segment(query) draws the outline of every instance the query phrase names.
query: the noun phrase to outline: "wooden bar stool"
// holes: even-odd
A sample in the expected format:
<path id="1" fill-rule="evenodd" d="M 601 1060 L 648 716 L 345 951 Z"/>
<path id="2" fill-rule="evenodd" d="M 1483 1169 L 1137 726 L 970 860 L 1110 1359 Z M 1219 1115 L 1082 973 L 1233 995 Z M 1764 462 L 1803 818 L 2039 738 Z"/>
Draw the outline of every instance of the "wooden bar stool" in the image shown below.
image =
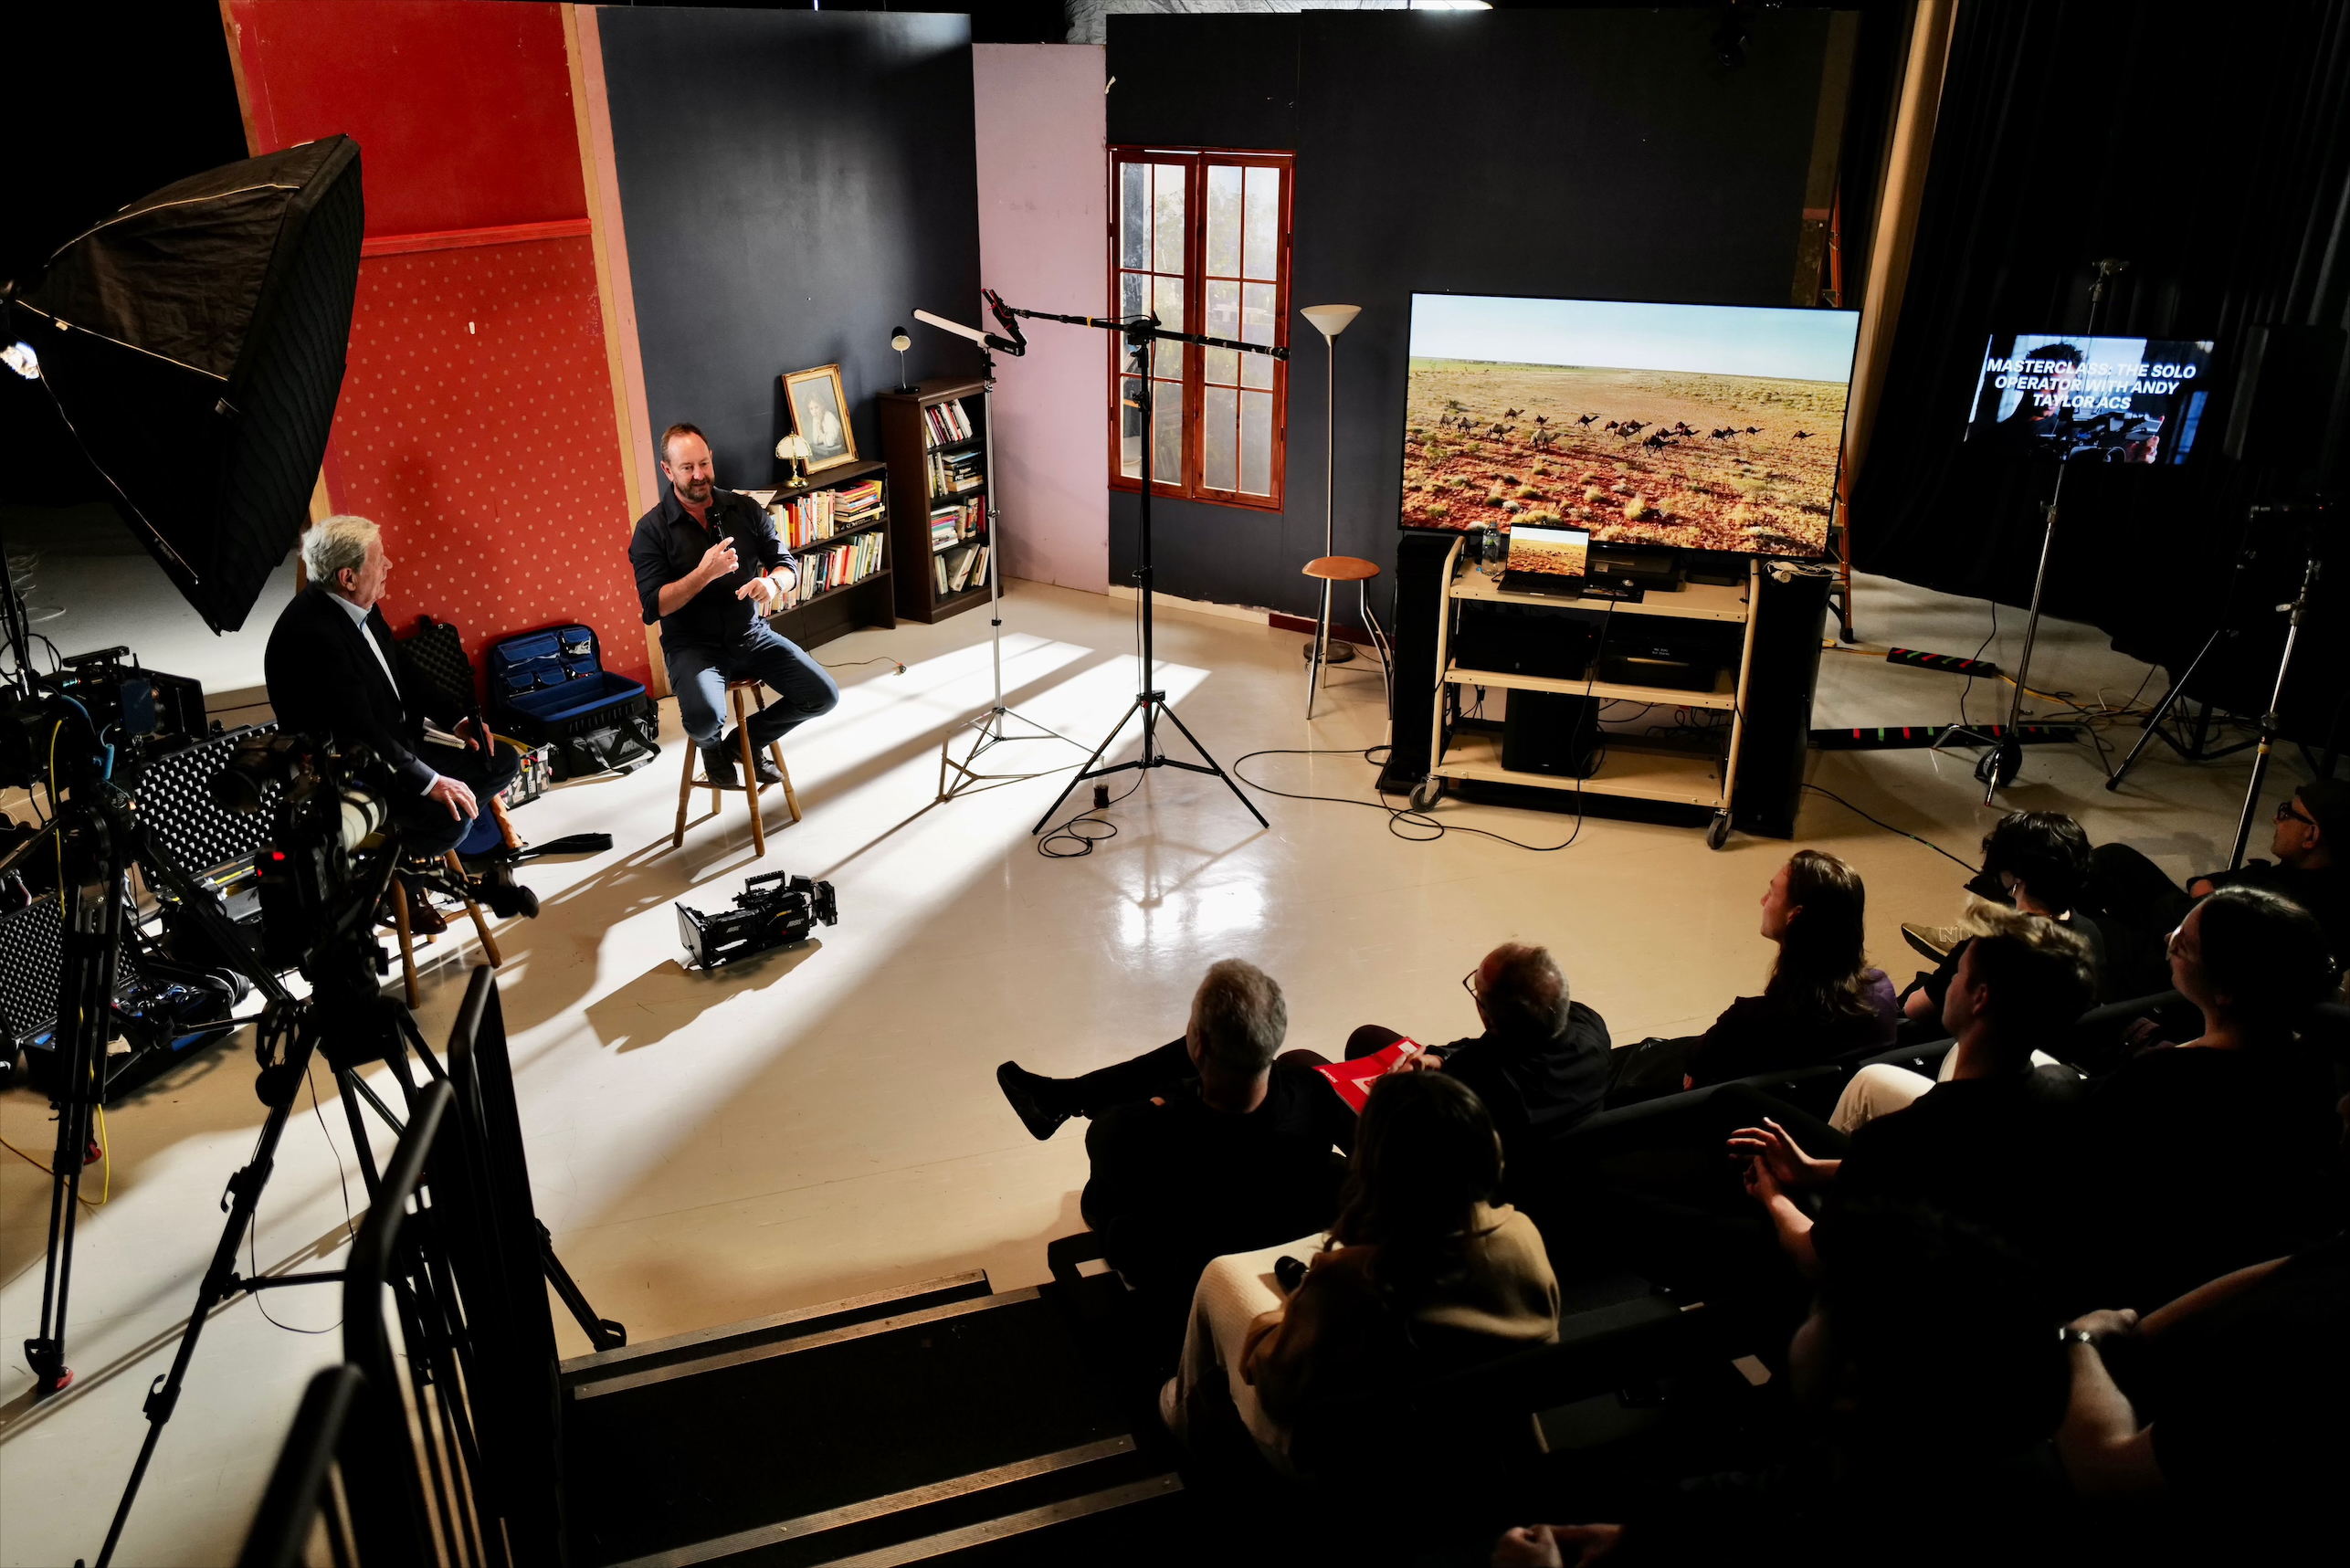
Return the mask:
<path id="1" fill-rule="evenodd" d="M 415 960 L 412 912 L 405 879 L 395 876 L 392 881 L 391 895 L 393 921 L 400 948 L 406 999 L 411 1009 L 420 1005 L 419 976 Z M 500 968 L 503 959 L 480 905 L 469 896 L 463 898 L 464 910 L 470 918 L 489 968 Z M 461 859 L 453 849 L 439 858 L 462 888 L 465 875 Z"/>
<path id="2" fill-rule="evenodd" d="M 1322 581 L 1322 603 L 1313 640 L 1307 648 L 1308 687 L 1306 715 L 1310 721 L 1313 718 L 1315 699 L 1326 665 L 1336 661 L 1329 656 L 1331 605 L 1333 584 L 1354 582 L 1358 585 L 1360 611 L 1381 664 L 1383 680 L 1392 712 L 1392 677 L 1385 635 L 1368 608 L 1367 583 L 1380 573 L 1377 564 L 1365 559 L 1330 554 L 1310 562 L 1301 569 L 1304 575 Z"/>
<path id="3" fill-rule="evenodd" d="M 720 812 L 720 792 L 737 789 L 747 795 L 755 855 L 763 858 L 766 851 L 766 838 L 755 765 L 756 752 L 747 731 L 748 702 L 764 711 L 764 694 L 757 679 L 728 680 L 729 705 L 740 751 L 739 783 L 724 785 L 696 775 L 701 747 L 687 738 L 672 846 L 681 846 L 693 789 L 701 788 L 712 791 L 711 816 Z M 766 748 L 781 777 L 791 825 L 801 821 L 802 814 L 778 741 Z"/>

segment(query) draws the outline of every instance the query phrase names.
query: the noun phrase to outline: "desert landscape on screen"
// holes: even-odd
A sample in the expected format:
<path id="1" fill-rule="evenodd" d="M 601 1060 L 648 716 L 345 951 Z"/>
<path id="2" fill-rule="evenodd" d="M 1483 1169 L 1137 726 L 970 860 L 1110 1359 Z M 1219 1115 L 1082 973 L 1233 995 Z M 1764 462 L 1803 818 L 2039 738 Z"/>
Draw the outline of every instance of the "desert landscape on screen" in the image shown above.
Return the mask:
<path id="1" fill-rule="evenodd" d="M 1594 539 L 1795 555 L 1824 554 L 1847 391 L 1844 383 L 1673 371 L 1505 363 L 1415 356 L 1410 362 L 1401 521 L 1405 526 L 1459 529 L 1523 522 L 1589 529 Z"/>

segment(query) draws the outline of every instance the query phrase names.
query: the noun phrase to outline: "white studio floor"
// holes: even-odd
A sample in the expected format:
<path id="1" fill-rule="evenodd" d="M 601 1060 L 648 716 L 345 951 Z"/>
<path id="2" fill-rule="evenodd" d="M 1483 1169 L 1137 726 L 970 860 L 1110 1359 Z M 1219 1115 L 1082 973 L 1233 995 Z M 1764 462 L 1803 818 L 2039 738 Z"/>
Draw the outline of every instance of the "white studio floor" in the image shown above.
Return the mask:
<path id="1" fill-rule="evenodd" d="M 1048 1240 L 1077 1230 L 1082 1130 L 1035 1143 L 999 1100 L 991 1074 L 1007 1055 L 1047 1073 L 1076 1072 L 1174 1037 L 1203 966 L 1229 954 L 1262 963 L 1288 991 L 1293 1043 L 1333 1049 L 1353 1025 L 1375 1018 L 1437 1040 L 1474 1027 L 1459 977 L 1502 939 L 1548 942 L 1620 1041 L 1695 1028 L 1765 972 L 1755 904 L 1789 845 L 1739 837 L 1715 854 L 1697 829 L 1592 818 L 1565 852 L 1540 855 L 1468 834 L 1407 843 L 1374 810 L 1259 797 L 1273 826 L 1259 831 L 1215 780 L 1163 770 L 1108 815 L 1120 831 L 1085 859 L 1042 859 L 1027 830 L 1060 784 L 1042 777 L 935 805 L 940 745 L 989 693 L 985 616 L 833 642 L 823 659 L 903 658 L 842 670 L 845 702 L 786 746 L 806 816 L 754 863 L 739 798 L 670 849 L 677 750 L 629 778 L 564 787 L 516 814 L 526 837 L 606 828 L 617 847 L 585 861 L 526 867 L 543 914 L 503 928 L 502 990 L 541 1215 L 595 1305 L 642 1340 L 977 1266 L 1003 1288 L 1041 1280 Z M 142 1431 L 141 1399 L 167 1363 L 221 1221 L 216 1201 L 261 1120 L 244 1036 L 113 1108 L 111 1192 L 80 1228 L 68 1392 L 36 1406 L 20 1349 L 37 1316 L 47 1182 L 11 1155 L 0 1166 L 0 1566 L 92 1557 Z M 338 1354 L 332 1292 L 300 1289 L 233 1303 L 211 1323 L 118 1559 L 125 1564 L 223 1563 L 233 1557 L 305 1377 Z M 1174 610 L 1159 620 L 1162 678 L 1187 721 L 1226 763 L 1259 747 L 1365 747 L 1381 740 L 1375 664 L 1336 672 L 1333 706 L 1304 723 L 1299 634 Z M 2084 746 L 2033 748 L 2008 805 L 2071 810 L 2096 838 L 2137 842 L 2176 874 L 2224 863 L 2248 759 L 2189 767 L 2161 752 L 2116 795 Z M 1020 584 L 1006 602 L 1006 681 L 1013 707 L 1091 747 L 1132 697 L 1131 608 L 1125 601 Z M 842 920 L 809 946 L 706 977 L 680 971 L 671 900 L 723 909 L 747 872 L 783 869 L 836 882 Z M 1798 841 L 1846 856 L 1870 881 L 1872 953 L 1901 978 L 1913 969 L 1897 922 L 1948 915 L 1965 873 L 1931 850 L 1808 795 Z M 344 1123 L 332 1100 L 290 1128 L 262 1205 L 254 1258 L 267 1271 L 330 1266 L 345 1237 Z M 1969 858 L 1988 821 L 1965 754 L 1815 753 L 1813 782 Z M 1827 654 L 1817 722 L 1944 721 L 1960 696 L 1952 677 Z M 1987 606 L 1864 579 L 1859 629 L 1874 642 L 1971 654 L 1989 626 Z M 2123 704 L 2147 673 L 2085 627 L 2045 631 L 2034 685 Z M 1249 775 L 1283 788 L 1370 799 L 1372 773 L 1355 755 L 1257 758 Z M 1554 845 L 1573 818 L 1445 802 L 1439 818 Z M 47 1160 L 52 1135 L 45 1101 L 22 1089 L 0 1096 L 0 1137 Z M 445 942 L 420 1019 L 429 1038 L 446 1032 L 473 944 Z M 1079 750 L 1030 742 L 996 752 L 1008 770 L 1075 763 Z M 1988 657 L 2013 660 L 2023 617 L 2008 612 Z M 1999 717 L 2006 687 L 1976 684 L 1976 716 Z M 566 1354 L 585 1346 L 564 1318 Z"/>

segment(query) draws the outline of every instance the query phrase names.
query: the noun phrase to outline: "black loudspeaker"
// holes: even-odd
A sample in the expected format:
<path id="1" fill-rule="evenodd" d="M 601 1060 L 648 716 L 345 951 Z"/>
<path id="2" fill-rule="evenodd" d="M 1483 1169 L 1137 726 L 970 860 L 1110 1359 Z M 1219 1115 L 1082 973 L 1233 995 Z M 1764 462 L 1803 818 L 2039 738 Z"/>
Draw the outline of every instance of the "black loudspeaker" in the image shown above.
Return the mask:
<path id="1" fill-rule="evenodd" d="M 1430 755 L 1438 673 L 1436 665 L 1438 628 L 1451 602 L 1445 595 L 1444 565 L 1458 537 L 1449 533 L 1407 531 L 1398 540 L 1393 613 L 1393 658 L 1394 710 L 1390 728 L 1391 752 L 1378 781 L 1382 791 L 1405 794 L 1426 777 Z"/>
<path id="2" fill-rule="evenodd" d="M 1502 766 L 1509 770 L 1584 779 L 1597 771 L 1602 753 L 1604 738 L 1598 721 L 1597 699 L 1513 689 L 1508 693 L 1502 751 Z"/>
<path id="3" fill-rule="evenodd" d="M 2332 411 L 2345 356 L 2345 336 L 2342 328 L 2273 323 L 2254 327 L 2249 336 L 2239 386 L 2230 408 L 2222 448 L 2231 458 L 2290 472 L 2311 472 L 2339 461 L 2339 438 L 2332 429 Z"/>
<path id="4" fill-rule="evenodd" d="M 1733 809 L 1734 825 L 1743 832 L 1782 838 L 1793 837 L 1804 777 L 1819 663 L 1822 629 L 1832 579 L 1826 574 L 1797 573 L 1782 584 L 1767 566 L 1762 576 L 1755 616 L 1752 675 L 1747 684 Z"/>

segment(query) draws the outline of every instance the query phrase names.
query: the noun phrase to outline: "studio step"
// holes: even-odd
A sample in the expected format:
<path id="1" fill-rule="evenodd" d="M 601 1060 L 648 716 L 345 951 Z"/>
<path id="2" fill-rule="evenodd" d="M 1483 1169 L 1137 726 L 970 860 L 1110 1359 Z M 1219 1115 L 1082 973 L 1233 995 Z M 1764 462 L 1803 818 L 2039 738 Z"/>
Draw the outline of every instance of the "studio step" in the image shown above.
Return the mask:
<path id="1" fill-rule="evenodd" d="M 960 1297 L 874 1317 L 867 1298 L 778 1323 L 765 1319 L 628 1363 L 607 1357 L 564 1382 L 565 1467 L 574 1552 L 583 1563 L 725 1562 L 782 1565 L 820 1562 L 964 1531 L 1153 1479 L 1154 1468 L 1134 1455 L 1124 1422 L 1098 1390 L 1059 1307 L 1035 1289 L 962 1297 L 963 1285 L 943 1282 L 938 1292 Z M 898 1308 L 922 1298 L 907 1292 L 892 1299 Z"/>
<path id="2" fill-rule="evenodd" d="M 1132 1511 L 1166 1503 L 1183 1490 L 1179 1477 L 1159 1472 L 1136 1453 L 1133 1439 L 1122 1436 L 775 1523 L 613 1564 L 611 1568 L 870 1568 L 885 1565 L 978 1561 L 1000 1555 L 1004 1561 L 1038 1562 L 1049 1552 L 1063 1555 L 1078 1548 L 1080 1531 L 1091 1543 L 1113 1512 L 1120 1528 L 1143 1528 L 1143 1515 Z"/>
<path id="3" fill-rule="evenodd" d="M 683 1363 L 721 1358 L 734 1352 L 945 1304 L 990 1297 L 991 1286 L 985 1270 L 971 1270 L 817 1305 L 565 1360 L 560 1368 L 566 1394 L 581 1387 Z"/>

